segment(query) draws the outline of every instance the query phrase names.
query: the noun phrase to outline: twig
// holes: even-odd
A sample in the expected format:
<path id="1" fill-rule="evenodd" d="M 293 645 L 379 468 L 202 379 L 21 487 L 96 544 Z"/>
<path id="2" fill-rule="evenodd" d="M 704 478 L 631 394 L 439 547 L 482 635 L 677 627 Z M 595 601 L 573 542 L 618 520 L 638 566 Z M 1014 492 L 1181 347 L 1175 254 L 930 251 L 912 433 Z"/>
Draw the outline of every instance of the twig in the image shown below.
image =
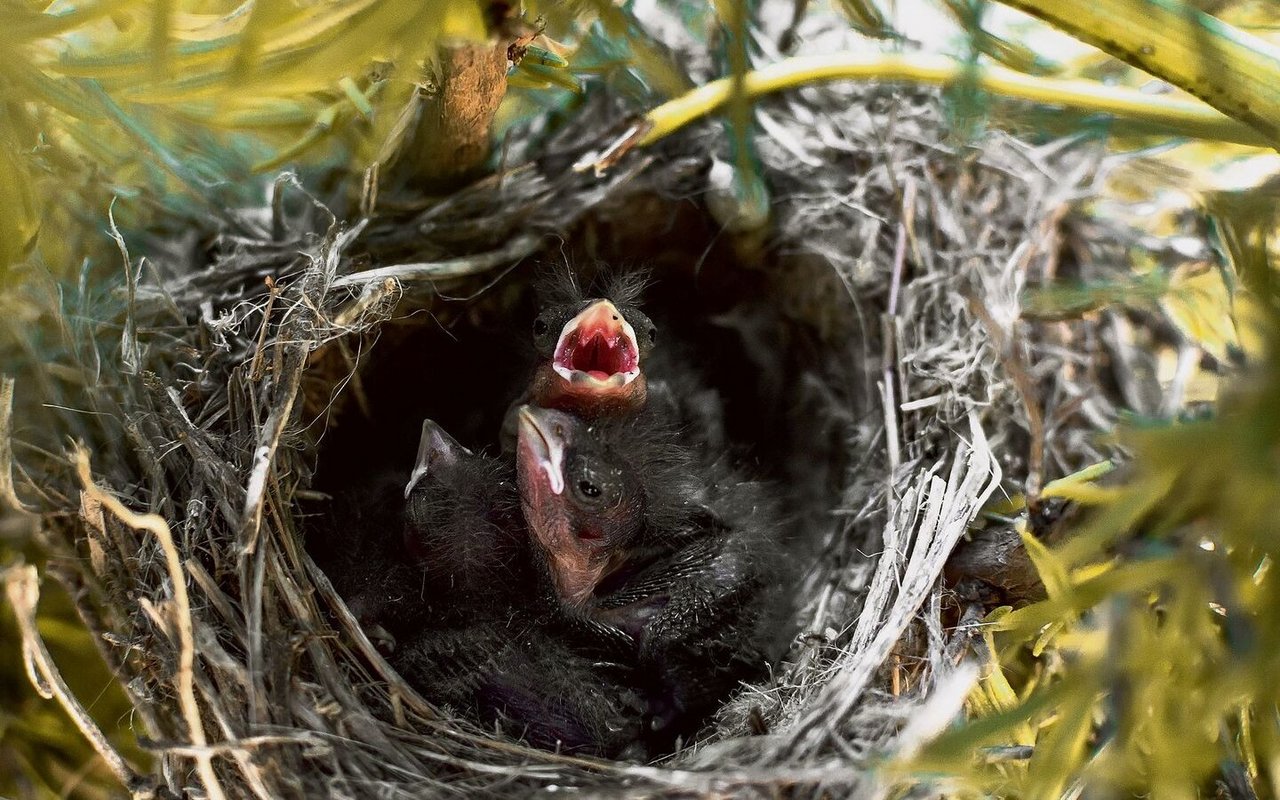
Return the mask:
<path id="1" fill-rule="evenodd" d="M 898 223 L 887 310 L 882 317 L 883 371 L 882 391 L 889 461 L 890 491 L 892 487 L 893 477 L 901 463 L 901 446 L 897 418 L 899 411 L 896 395 L 896 388 L 899 382 L 895 377 L 897 370 L 897 360 L 895 326 L 899 294 L 905 268 L 908 227 L 914 216 L 916 189 L 914 180 L 908 180 L 904 188 L 902 203 L 902 215 Z"/>
<path id="2" fill-rule="evenodd" d="M 241 568 L 241 595 L 246 598 L 244 615 L 248 641 L 248 672 L 251 685 L 248 700 L 248 719 L 251 724 L 259 724 L 267 720 L 262 700 L 265 694 L 263 645 L 264 635 L 263 629 L 265 580 L 265 547 L 255 546 L 254 550 L 242 556 L 241 561 L 252 559 L 252 569 Z"/>
<path id="3" fill-rule="evenodd" d="M 12 416 L 15 382 L 12 378 L 4 377 L 0 379 L 0 507 L 6 507 L 14 512 L 26 511 L 17 496 L 13 476 L 13 457 L 11 436 Z"/>
<path id="4" fill-rule="evenodd" d="M 1173 417 L 1183 408 L 1185 397 L 1186 389 L 1198 363 L 1201 354 L 1199 350 L 1187 342 L 1181 342 L 1178 347 L 1175 371 L 1162 407 L 1162 414 L 1166 417 Z"/>
<path id="5" fill-rule="evenodd" d="M 539 236 L 526 234 L 515 238 L 499 249 L 484 253 L 439 261 L 402 264 L 376 268 L 339 277 L 332 282 L 331 289 L 341 289 L 351 287 L 360 287 L 370 283 L 380 283 L 388 279 L 394 279 L 403 283 L 427 282 L 453 279 L 475 275 L 518 260 L 534 253 L 543 239 Z"/>
<path id="6" fill-rule="evenodd" d="M 647 118 L 640 118 L 630 123 L 622 134 L 608 143 L 603 149 L 590 151 L 572 165 L 573 172 L 583 172 L 591 169 L 596 176 L 600 176 L 615 164 L 646 137 L 653 127 L 652 121 Z"/>
<path id="7" fill-rule="evenodd" d="M 309 731 L 300 731 L 292 734 L 266 734 L 227 740 L 201 747 L 172 743 L 153 742 L 143 744 L 146 749 L 161 752 L 171 753 L 192 757 L 204 754 L 230 754 L 236 751 L 246 753 L 268 745 L 316 745 L 322 740 Z"/>
<path id="8" fill-rule="evenodd" d="M 371 310 L 387 304 L 394 305 L 398 286 L 397 282 L 391 278 L 387 278 L 380 283 L 372 282 L 365 285 L 359 297 L 337 313 L 333 319 L 334 326 L 340 329 L 346 330 L 351 328 L 353 324 L 360 320 Z"/>
<path id="9" fill-rule="evenodd" d="M 1043 412 L 1037 401 L 1037 393 L 1034 381 L 1026 367 L 1025 353 L 1016 345 L 1016 341 L 1001 328 L 984 304 L 977 297 L 969 295 L 967 301 L 972 313 L 980 320 L 990 336 L 1003 365 L 1016 385 L 1028 419 L 1030 450 L 1028 457 L 1028 473 L 1025 485 L 1025 492 L 1029 509 L 1036 510 L 1043 482 L 1044 468 L 1045 436 Z"/>
<path id="10" fill-rule="evenodd" d="M 276 301 L 279 295 L 279 288 L 274 279 L 269 276 L 264 280 L 270 292 L 262 315 L 262 320 L 250 370 L 251 381 L 260 381 L 263 376 L 263 353 L 269 328 L 270 319 Z"/>
<path id="11" fill-rule="evenodd" d="M 141 365 L 142 355 L 137 335 L 136 310 L 137 283 L 126 244 L 115 223 L 114 210 L 115 197 L 108 208 L 109 234 L 116 244 L 123 262 L 125 272 L 127 297 L 124 329 L 121 336 L 121 361 L 127 372 L 135 374 Z"/>
<path id="12" fill-rule="evenodd" d="M 273 800 L 273 794 L 263 781 L 263 777 L 248 752 L 238 749 L 232 749 L 226 754 L 235 761 L 246 781 L 249 789 L 257 800 Z M 222 731 L 223 736 L 230 740 L 236 740 L 236 733 L 225 711 L 216 704 L 220 693 L 215 692 L 208 676 L 203 672 L 196 672 L 196 683 L 209 706 L 214 721 Z M 207 659 L 211 648 L 201 645 Z M 233 676 L 234 680 L 240 676 Z"/>
<path id="13" fill-rule="evenodd" d="M 159 541 L 164 553 L 176 606 L 172 621 L 179 639 L 179 660 L 177 674 L 178 698 L 193 746 L 203 747 L 207 744 L 200 709 L 195 696 L 193 674 L 195 654 L 190 605 L 182 564 L 169 527 L 164 519 L 155 514 L 138 514 L 127 508 L 115 497 L 93 484 L 87 452 L 78 448 L 74 455 L 76 472 L 84 492 L 99 502 L 121 521 L 132 528 L 152 533 Z M 210 800 L 224 800 L 225 796 L 212 765 L 212 754 L 206 753 L 195 756 L 198 770 Z"/>
<path id="14" fill-rule="evenodd" d="M 905 266 L 906 248 L 909 229 L 913 226 L 914 222 L 917 187 L 914 179 L 908 176 L 903 188 L 902 214 L 897 227 L 892 275 L 886 313 L 890 316 L 896 316 L 898 312 L 898 302 Z"/>
<path id="15" fill-rule="evenodd" d="M 432 190 L 447 190 L 455 187 L 481 168 L 490 152 L 493 120 L 506 90 L 509 40 L 500 41 L 447 43 L 438 48 L 435 59 L 439 72 L 434 83 L 436 89 L 423 99 L 412 144 L 414 177 Z"/>
<path id="16" fill-rule="evenodd" d="M 751 98 L 786 89 L 839 80 L 902 81 L 942 87 L 964 77 L 975 82 L 978 89 L 1012 98 L 1095 113 L 1106 113 L 1159 126 L 1169 132 L 1258 146 L 1271 146 L 1273 141 L 1252 127 L 1227 116 L 1197 101 L 1177 99 L 1089 81 L 1036 77 L 998 66 L 985 66 L 974 74 L 970 66 L 948 57 L 922 54 L 891 54 L 837 53 L 828 55 L 793 57 L 746 74 L 745 93 Z M 638 142 L 638 146 L 648 146 L 694 121 L 718 110 L 732 97 L 732 78 L 723 78 L 704 85 L 648 112 L 647 117 L 654 127 Z"/>
<path id="17" fill-rule="evenodd" d="M 277 391 L 276 402 L 263 425 L 254 454 L 253 465 L 246 486 L 245 500 L 238 540 L 238 549 L 241 556 L 251 555 L 256 548 L 260 529 L 266 485 L 280 440 L 290 419 L 306 363 L 306 344 L 287 347 L 283 360 L 285 368 L 275 372 Z"/>

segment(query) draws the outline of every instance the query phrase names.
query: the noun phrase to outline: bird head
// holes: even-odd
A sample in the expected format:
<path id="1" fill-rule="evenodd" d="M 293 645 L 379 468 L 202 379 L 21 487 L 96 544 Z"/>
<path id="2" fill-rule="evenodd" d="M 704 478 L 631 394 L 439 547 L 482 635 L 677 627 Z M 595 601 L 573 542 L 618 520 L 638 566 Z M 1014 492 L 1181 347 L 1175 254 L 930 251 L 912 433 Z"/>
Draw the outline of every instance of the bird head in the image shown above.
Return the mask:
<path id="1" fill-rule="evenodd" d="M 643 276 L 629 275 L 610 282 L 600 297 L 583 297 L 571 277 L 560 276 L 550 290 L 544 287 L 541 311 L 533 323 L 534 342 L 540 361 L 533 383 L 533 398 L 540 406 L 591 412 L 599 410 L 636 408 L 644 403 L 646 386 L 641 364 L 656 342 L 657 330 L 652 321 L 636 307 L 635 300 L 642 286 Z"/>
<path id="2" fill-rule="evenodd" d="M 584 606 L 600 581 L 616 568 L 644 524 L 645 496 L 640 479 L 622 454 L 600 439 L 585 421 L 559 411 L 525 405 L 519 409 L 517 477 L 525 519 L 561 601 L 573 606 Z"/>
<path id="3" fill-rule="evenodd" d="M 410 499 L 416 486 L 425 479 L 438 482 L 457 470 L 464 459 L 474 458 L 474 453 L 461 445 L 438 424 L 429 419 L 425 419 L 422 425 L 419 446 L 415 465 L 403 492 L 406 499 Z"/>
<path id="4" fill-rule="evenodd" d="M 405 548 L 412 559 L 430 576 L 459 596 L 474 591 L 482 594 L 492 592 L 491 578 L 512 573 L 512 564 L 518 559 L 517 544 L 524 536 L 519 531 L 515 486 L 502 461 L 475 454 L 460 444 L 432 420 L 424 420 L 416 463 L 405 488 L 406 508 L 403 534 Z"/>

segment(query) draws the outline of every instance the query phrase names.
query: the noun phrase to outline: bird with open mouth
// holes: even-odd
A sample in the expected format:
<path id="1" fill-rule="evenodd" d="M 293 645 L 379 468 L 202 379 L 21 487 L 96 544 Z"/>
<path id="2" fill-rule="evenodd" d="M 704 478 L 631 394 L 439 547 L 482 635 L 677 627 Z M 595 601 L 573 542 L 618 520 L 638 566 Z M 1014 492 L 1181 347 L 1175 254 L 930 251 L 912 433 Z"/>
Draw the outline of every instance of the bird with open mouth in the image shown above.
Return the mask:
<path id="1" fill-rule="evenodd" d="M 657 417 L 643 412 L 624 419 L 589 423 L 565 412 L 525 405 L 520 408 L 516 467 L 522 507 L 543 577 L 564 609 L 629 636 L 647 699 L 648 731 L 656 753 L 699 721 L 741 681 L 763 676 L 767 652 L 775 648 L 777 614 L 784 608 L 779 591 L 785 583 L 785 559 L 776 558 L 778 517 L 763 485 L 747 481 L 717 461 L 702 458 Z"/>
<path id="2" fill-rule="evenodd" d="M 541 309 L 533 323 L 533 345 L 536 361 L 526 389 L 509 407 L 500 436 L 505 452 L 514 449 L 517 425 L 516 412 L 524 404 L 561 410 L 589 420 L 623 418 L 647 409 L 670 425 L 682 426 L 700 444 L 717 450 L 725 448 L 722 401 L 718 392 L 706 386 L 680 347 L 657 348 L 658 327 L 637 305 L 649 279 L 647 270 L 608 272 L 594 284 L 598 291 L 586 293 L 571 268 L 544 273 L 536 289 Z"/>
<path id="3" fill-rule="evenodd" d="M 636 305 L 646 279 L 643 272 L 618 273 L 606 279 L 596 297 L 585 294 L 570 271 L 547 274 L 539 284 L 540 311 L 532 325 L 533 341 L 538 361 L 524 401 L 548 408 L 558 408 L 592 418 L 630 411 L 643 405 L 646 398 L 646 378 L 642 367 L 657 339 L 657 327 Z"/>

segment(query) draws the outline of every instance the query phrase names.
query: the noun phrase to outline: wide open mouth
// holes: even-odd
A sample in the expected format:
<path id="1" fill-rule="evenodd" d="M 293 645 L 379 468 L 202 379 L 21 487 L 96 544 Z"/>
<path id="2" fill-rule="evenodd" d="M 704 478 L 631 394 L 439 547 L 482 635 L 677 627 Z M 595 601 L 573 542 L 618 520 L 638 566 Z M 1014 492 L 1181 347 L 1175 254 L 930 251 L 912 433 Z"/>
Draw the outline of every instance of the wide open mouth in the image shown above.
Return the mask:
<path id="1" fill-rule="evenodd" d="M 558 341 L 552 363 L 553 368 L 564 380 L 577 384 L 586 384 L 601 388 L 623 387 L 639 376 L 639 352 L 634 330 L 612 303 L 607 300 L 598 300 L 565 324 Z"/>

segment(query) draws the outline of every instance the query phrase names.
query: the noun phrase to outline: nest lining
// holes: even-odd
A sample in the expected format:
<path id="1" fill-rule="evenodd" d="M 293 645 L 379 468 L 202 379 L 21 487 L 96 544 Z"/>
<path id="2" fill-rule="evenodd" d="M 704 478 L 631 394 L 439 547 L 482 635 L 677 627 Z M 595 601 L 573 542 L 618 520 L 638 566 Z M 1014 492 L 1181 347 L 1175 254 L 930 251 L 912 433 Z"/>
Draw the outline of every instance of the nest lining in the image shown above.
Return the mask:
<path id="1" fill-rule="evenodd" d="M 938 100 L 932 93 L 832 86 L 772 100 L 761 109 L 789 139 L 761 134 L 757 143 L 774 202 L 774 237 L 765 245 L 719 233 L 699 201 L 721 138 L 712 125 L 630 155 L 601 177 L 562 168 L 608 140 L 618 107 L 601 98 L 600 127 L 582 125 L 547 139 L 535 161 L 415 213 L 346 222 L 284 180 L 280 217 L 248 212 L 219 234 L 214 259 L 202 248 L 174 246 L 158 264 L 159 280 L 136 287 L 126 326 L 138 335 L 100 356 L 119 376 L 100 385 L 99 416 L 78 423 L 100 489 L 81 487 L 57 461 L 29 466 L 31 485 L 42 485 L 43 540 L 56 555 L 51 571 L 67 585 L 133 700 L 144 733 L 160 757 L 158 778 L 132 777 L 139 795 L 396 797 L 567 789 L 636 794 L 769 793 L 782 785 L 873 794 L 888 788 L 869 764 L 878 755 L 909 752 L 933 731 L 911 720 L 950 719 L 973 676 L 960 662 L 973 626 L 944 627 L 942 564 L 986 499 L 1003 486 L 1013 492 L 1029 472 L 1073 468 L 1095 458 L 1082 414 L 1057 421 L 1042 456 L 1027 458 L 1037 422 L 1024 405 L 1018 371 L 1053 405 L 1084 394 L 1095 376 L 1061 368 L 1060 342 L 1090 331 L 1022 328 L 1012 346 L 1019 291 L 1058 267 L 1058 222 L 1094 166 L 1088 149 L 1034 148 L 996 133 L 971 146 L 946 145 Z M 426 325 L 467 325 L 466 315 L 506 313 L 517 304 L 529 270 L 507 271 L 523 258 L 556 258 L 564 248 L 586 257 L 644 256 L 660 281 L 696 273 L 711 281 L 753 276 L 755 297 L 808 332 L 788 353 L 812 367 L 779 419 L 804 418 L 805 441 L 783 441 L 776 478 L 796 489 L 791 501 L 819 546 L 803 583 L 795 643 L 768 686 L 746 687 L 726 704 L 698 741 L 658 766 L 603 762 L 528 749 L 430 706 L 388 668 L 308 555 L 296 498 L 309 496 L 324 444 L 348 420 L 378 414 L 361 370 L 373 358 L 393 358 Z M 172 533 L 172 548 L 112 506 L 115 495 Z M 816 447 L 837 490 L 809 475 L 804 456 Z M 730 309 L 721 323 L 744 337 L 767 334 Z M 1114 412 L 1103 403 L 1092 419 L 1108 421 Z M 385 264 L 408 258 L 413 266 L 388 271 Z M 440 303 L 443 294 L 476 301 Z"/>

